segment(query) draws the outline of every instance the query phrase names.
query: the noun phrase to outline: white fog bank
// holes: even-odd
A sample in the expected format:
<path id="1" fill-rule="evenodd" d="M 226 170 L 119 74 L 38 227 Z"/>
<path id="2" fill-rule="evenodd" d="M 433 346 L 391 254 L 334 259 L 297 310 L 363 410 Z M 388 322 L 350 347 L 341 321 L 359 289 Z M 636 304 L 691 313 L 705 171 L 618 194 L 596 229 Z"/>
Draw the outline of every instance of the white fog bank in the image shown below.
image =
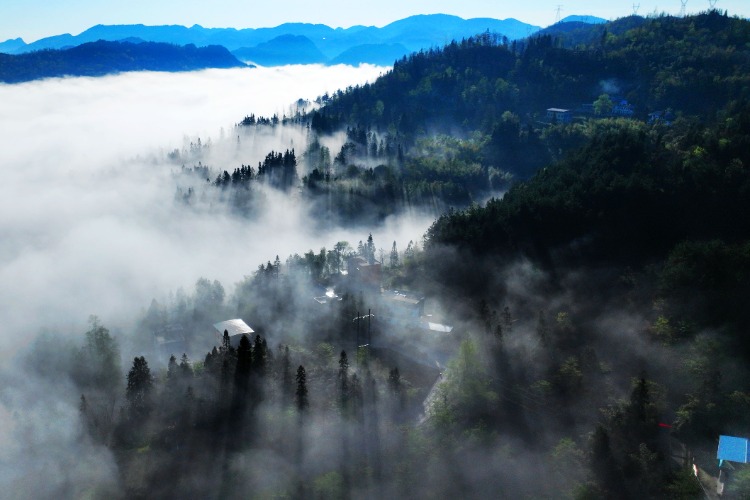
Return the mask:
<path id="1" fill-rule="evenodd" d="M 378 245 L 388 249 L 395 238 L 402 249 L 410 239 L 418 240 L 431 221 L 425 217 L 391 220 L 379 228 L 362 228 L 363 235 L 337 230 L 323 234 L 310 223 L 311 214 L 294 199 L 270 192 L 265 211 L 252 221 L 220 210 L 205 212 L 191 210 L 174 202 L 175 183 L 165 154 L 199 137 L 203 142 L 231 136 L 233 125 L 249 113 L 266 116 L 288 112 L 291 103 L 301 98 L 312 100 L 324 93 L 375 79 L 388 68 L 365 66 L 307 66 L 206 71 L 190 73 L 131 73 L 108 77 L 53 79 L 17 85 L 0 85 L 0 243 L 0 358 L 5 358 L 42 329 L 60 334 L 84 332 L 89 314 L 99 315 L 105 325 L 117 327 L 147 307 L 152 297 L 161 298 L 181 287 L 189 291 L 199 277 L 220 280 L 228 290 L 267 259 L 331 245 L 342 238 L 354 243 L 372 231 Z M 258 164 L 255 154 L 278 150 L 286 139 L 277 137 L 246 152 L 246 164 Z M 216 165 L 223 169 L 240 165 Z"/>

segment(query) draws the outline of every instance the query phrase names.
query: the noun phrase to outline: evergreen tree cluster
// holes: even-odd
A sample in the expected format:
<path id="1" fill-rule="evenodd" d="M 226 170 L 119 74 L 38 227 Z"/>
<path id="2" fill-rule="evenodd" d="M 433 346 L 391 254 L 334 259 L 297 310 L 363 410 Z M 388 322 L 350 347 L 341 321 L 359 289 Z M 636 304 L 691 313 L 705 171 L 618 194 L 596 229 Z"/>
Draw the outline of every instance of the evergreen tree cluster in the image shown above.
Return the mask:
<path id="1" fill-rule="evenodd" d="M 164 371 L 154 370 L 144 356 L 136 356 L 119 391 L 122 408 L 108 436 L 102 435 L 95 422 L 96 415 L 86 394 L 81 395 L 79 407 L 85 433 L 110 448 L 114 453 L 123 476 L 123 494 L 164 498 L 196 494 L 209 497 L 247 495 L 248 474 L 228 476 L 221 471 L 244 454 L 270 449 L 292 467 L 297 463 L 294 481 L 267 481 L 263 494 L 290 494 L 298 488 L 307 491 L 319 490 L 321 477 L 332 474 L 348 477 L 351 483 L 347 488 L 369 488 L 369 482 L 355 478 L 358 467 L 374 467 L 380 477 L 383 473 L 380 454 L 386 451 L 383 444 L 374 447 L 372 435 L 381 435 L 404 411 L 404 394 L 399 405 L 387 395 L 384 371 L 377 364 L 355 369 L 349 367 L 346 352 L 342 351 L 338 369 L 333 369 L 333 359 L 281 344 L 274 355 L 263 337 L 242 335 L 237 345 L 225 330 L 220 346 L 213 347 L 202 362 L 192 362 L 185 353 L 179 360 L 172 354 Z M 320 472 L 313 462 L 301 468 L 303 450 L 301 446 L 325 446 L 341 456 L 342 462 Z M 345 450 L 336 451 L 336 440 L 304 443 L 316 436 L 315 423 L 319 417 L 329 421 L 326 432 L 344 441 Z M 381 422 L 377 416 L 381 410 L 376 404 L 383 404 L 389 416 Z M 318 353 L 326 352 L 331 345 L 319 345 Z M 391 391 L 403 383 L 390 380 Z M 258 464 L 262 471 L 273 472 L 265 464 Z M 371 369 L 382 375 L 382 382 L 377 380 Z M 364 440 L 366 423 L 369 436 Z M 293 361 L 298 368 L 292 372 Z"/>
<path id="2" fill-rule="evenodd" d="M 244 164 L 237 168 L 230 174 L 226 171 L 218 175 L 214 182 L 214 185 L 224 188 L 230 186 L 236 187 L 243 186 L 248 186 L 251 182 L 257 178 L 257 172 L 252 166 L 245 166 Z"/>

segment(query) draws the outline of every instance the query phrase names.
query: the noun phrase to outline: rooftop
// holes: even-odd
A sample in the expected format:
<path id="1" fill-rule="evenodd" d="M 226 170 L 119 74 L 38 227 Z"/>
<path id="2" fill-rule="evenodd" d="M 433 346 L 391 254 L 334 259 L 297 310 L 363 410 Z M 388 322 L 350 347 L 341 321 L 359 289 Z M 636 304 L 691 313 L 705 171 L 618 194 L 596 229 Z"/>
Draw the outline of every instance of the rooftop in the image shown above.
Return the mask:
<path id="1" fill-rule="evenodd" d="M 246 334 L 251 334 L 255 331 L 247 325 L 242 319 L 232 319 L 217 323 L 213 325 L 216 330 L 221 334 L 226 330 L 230 337 L 237 335 Z"/>
<path id="2" fill-rule="evenodd" d="M 721 461 L 725 460 L 742 463 L 748 463 L 750 458 L 750 442 L 747 438 L 743 438 L 723 435 L 720 435 L 717 453 L 717 459 Z"/>
<path id="3" fill-rule="evenodd" d="M 383 298 L 400 303 L 408 305 L 417 305 L 425 300 L 424 298 L 414 295 L 409 295 L 409 294 L 397 291 L 387 291 L 383 293 Z"/>

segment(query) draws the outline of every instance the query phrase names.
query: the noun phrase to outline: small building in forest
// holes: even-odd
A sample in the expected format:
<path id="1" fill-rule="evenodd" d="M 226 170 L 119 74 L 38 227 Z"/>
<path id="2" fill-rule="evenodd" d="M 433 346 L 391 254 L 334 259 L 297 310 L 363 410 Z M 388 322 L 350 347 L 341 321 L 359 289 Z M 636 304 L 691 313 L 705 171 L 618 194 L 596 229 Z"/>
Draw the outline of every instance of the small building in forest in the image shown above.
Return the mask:
<path id="1" fill-rule="evenodd" d="M 253 334 L 255 333 L 253 329 L 246 324 L 242 319 L 232 319 L 213 324 L 219 345 L 221 345 L 225 330 L 230 338 L 230 344 L 236 347 L 240 342 L 242 335 L 247 335 L 249 339 L 252 339 Z"/>
<path id="2" fill-rule="evenodd" d="M 395 290 L 384 290 L 380 297 L 381 316 L 385 322 L 402 327 L 415 328 L 419 328 L 428 332 L 448 334 L 452 332 L 453 327 L 439 322 L 439 318 L 435 318 L 430 314 L 425 315 L 425 297 L 420 294 L 413 292 L 407 292 Z"/>
<path id="3" fill-rule="evenodd" d="M 347 268 L 349 279 L 354 285 L 367 288 L 378 289 L 380 288 L 382 273 L 381 263 L 376 260 L 369 261 L 367 258 L 357 255 L 348 259 L 347 264 Z"/>
<path id="4" fill-rule="evenodd" d="M 613 104 L 612 109 L 610 114 L 616 117 L 620 117 L 633 118 L 635 111 L 634 106 L 627 101 L 628 100 L 624 99 L 617 99 L 613 100 Z"/>
<path id="5" fill-rule="evenodd" d="M 381 296 L 386 320 L 393 323 L 412 324 L 418 324 L 420 319 L 424 314 L 424 305 L 425 301 L 424 297 L 395 290 L 385 290 Z"/>
<path id="6" fill-rule="evenodd" d="M 571 123 L 573 119 L 572 113 L 569 109 L 555 108 L 548 108 L 546 112 L 546 116 L 548 121 L 555 123 Z"/>
<path id="7" fill-rule="evenodd" d="M 317 302 L 322 305 L 330 305 L 342 301 L 342 297 L 338 295 L 333 287 L 326 287 L 323 294 L 315 296 L 314 299 Z"/>
<path id="8" fill-rule="evenodd" d="M 653 112 L 648 115 L 648 124 L 662 124 L 667 126 L 671 125 L 675 118 L 674 114 L 668 110 L 663 111 L 657 111 Z"/>

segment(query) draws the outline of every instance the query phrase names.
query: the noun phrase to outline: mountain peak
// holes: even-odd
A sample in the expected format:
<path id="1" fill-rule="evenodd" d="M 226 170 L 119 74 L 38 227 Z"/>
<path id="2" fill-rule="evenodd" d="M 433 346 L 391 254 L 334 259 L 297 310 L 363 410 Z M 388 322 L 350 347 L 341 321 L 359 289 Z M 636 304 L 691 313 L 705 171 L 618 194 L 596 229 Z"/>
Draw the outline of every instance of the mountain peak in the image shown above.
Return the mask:
<path id="1" fill-rule="evenodd" d="M 564 18 L 560 21 L 561 23 L 568 22 L 578 22 L 588 24 L 602 24 L 608 22 L 607 20 L 599 17 L 587 15 L 571 15 Z"/>

